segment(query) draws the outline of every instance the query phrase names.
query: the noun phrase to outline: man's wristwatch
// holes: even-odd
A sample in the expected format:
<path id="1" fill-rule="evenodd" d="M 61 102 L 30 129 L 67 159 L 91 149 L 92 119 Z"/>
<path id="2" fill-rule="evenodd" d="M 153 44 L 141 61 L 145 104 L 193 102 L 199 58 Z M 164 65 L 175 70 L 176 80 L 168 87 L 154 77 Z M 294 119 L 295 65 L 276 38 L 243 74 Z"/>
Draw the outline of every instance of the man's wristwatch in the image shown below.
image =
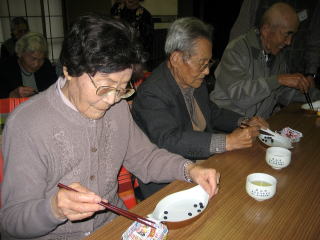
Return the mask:
<path id="1" fill-rule="evenodd" d="M 305 73 L 305 77 L 309 77 L 310 76 L 314 78 L 316 77 L 316 74 L 312 73 Z"/>

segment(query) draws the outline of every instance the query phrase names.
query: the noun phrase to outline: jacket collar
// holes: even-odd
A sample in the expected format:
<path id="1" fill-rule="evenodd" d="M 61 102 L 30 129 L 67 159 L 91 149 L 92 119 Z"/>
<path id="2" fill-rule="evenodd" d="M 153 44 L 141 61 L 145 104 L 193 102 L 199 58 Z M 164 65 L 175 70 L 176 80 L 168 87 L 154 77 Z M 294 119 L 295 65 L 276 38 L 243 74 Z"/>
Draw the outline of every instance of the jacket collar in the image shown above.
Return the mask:
<path id="1" fill-rule="evenodd" d="M 257 58 L 262 56 L 263 55 L 263 51 L 262 44 L 260 38 L 260 34 L 259 30 L 255 28 L 256 29 L 252 29 L 246 34 L 245 38 L 248 43 L 249 46 L 251 46 L 251 50 L 254 58 L 257 59 Z"/>

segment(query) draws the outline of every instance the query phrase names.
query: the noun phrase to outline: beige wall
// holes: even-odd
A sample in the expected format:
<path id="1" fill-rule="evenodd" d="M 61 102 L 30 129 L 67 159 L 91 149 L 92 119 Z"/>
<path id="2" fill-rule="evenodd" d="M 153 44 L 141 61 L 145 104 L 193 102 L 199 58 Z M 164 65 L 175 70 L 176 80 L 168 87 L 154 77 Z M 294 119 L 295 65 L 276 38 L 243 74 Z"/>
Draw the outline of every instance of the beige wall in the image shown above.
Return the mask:
<path id="1" fill-rule="evenodd" d="M 145 0 L 140 4 L 142 5 L 153 15 L 177 15 L 178 10 L 178 0 Z"/>

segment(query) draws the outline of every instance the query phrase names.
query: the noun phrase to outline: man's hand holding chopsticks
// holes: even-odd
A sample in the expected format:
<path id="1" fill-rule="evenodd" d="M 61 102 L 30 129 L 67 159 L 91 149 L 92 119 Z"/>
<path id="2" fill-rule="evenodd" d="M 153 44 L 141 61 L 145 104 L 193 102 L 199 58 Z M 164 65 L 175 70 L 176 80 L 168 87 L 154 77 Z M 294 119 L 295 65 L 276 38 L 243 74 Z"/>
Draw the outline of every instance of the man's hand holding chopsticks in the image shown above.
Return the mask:
<path id="1" fill-rule="evenodd" d="M 101 197 L 84 187 L 78 183 L 73 183 L 69 186 L 79 192 L 72 191 L 60 188 L 56 195 L 52 198 L 51 202 L 53 211 L 56 217 L 63 219 L 68 219 L 72 221 L 81 220 L 92 216 L 95 212 L 100 211 L 106 208 L 98 204 L 102 201 Z"/>
<path id="2" fill-rule="evenodd" d="M 269 127 L 269 125 L 262 117 L 256 116 L 254 117 L 253 117 L 247 120 L 249 121 L 246 121 L 246 124 L 249 126 L 254 126 L 258 127 L 262 129 L 268 129 Z"/>
<path id="3" fill-rule="evenodd" d="M 278 75 L 278 82 L 282 85 L 289 87 L 295 88 L 299 90 L 303 93 L 305 93 L 309 91 L 309 90 L 314 84 L 311 78 L 306 78 L 303 74 L 297 73 L 293 74 L 284 74 Z"/>

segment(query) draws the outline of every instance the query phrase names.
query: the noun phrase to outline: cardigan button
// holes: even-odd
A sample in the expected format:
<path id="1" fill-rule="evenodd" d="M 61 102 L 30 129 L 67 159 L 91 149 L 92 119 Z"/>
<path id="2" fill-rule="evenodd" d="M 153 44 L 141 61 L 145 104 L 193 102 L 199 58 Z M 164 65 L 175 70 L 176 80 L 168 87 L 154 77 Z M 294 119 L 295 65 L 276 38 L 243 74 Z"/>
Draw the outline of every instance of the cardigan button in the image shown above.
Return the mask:
<path id="1" fill-rule="evenodd" d="M 97 148 L 93 147 L 91 147 L 91 152 L 96 152 L 97 150 Z"/>

